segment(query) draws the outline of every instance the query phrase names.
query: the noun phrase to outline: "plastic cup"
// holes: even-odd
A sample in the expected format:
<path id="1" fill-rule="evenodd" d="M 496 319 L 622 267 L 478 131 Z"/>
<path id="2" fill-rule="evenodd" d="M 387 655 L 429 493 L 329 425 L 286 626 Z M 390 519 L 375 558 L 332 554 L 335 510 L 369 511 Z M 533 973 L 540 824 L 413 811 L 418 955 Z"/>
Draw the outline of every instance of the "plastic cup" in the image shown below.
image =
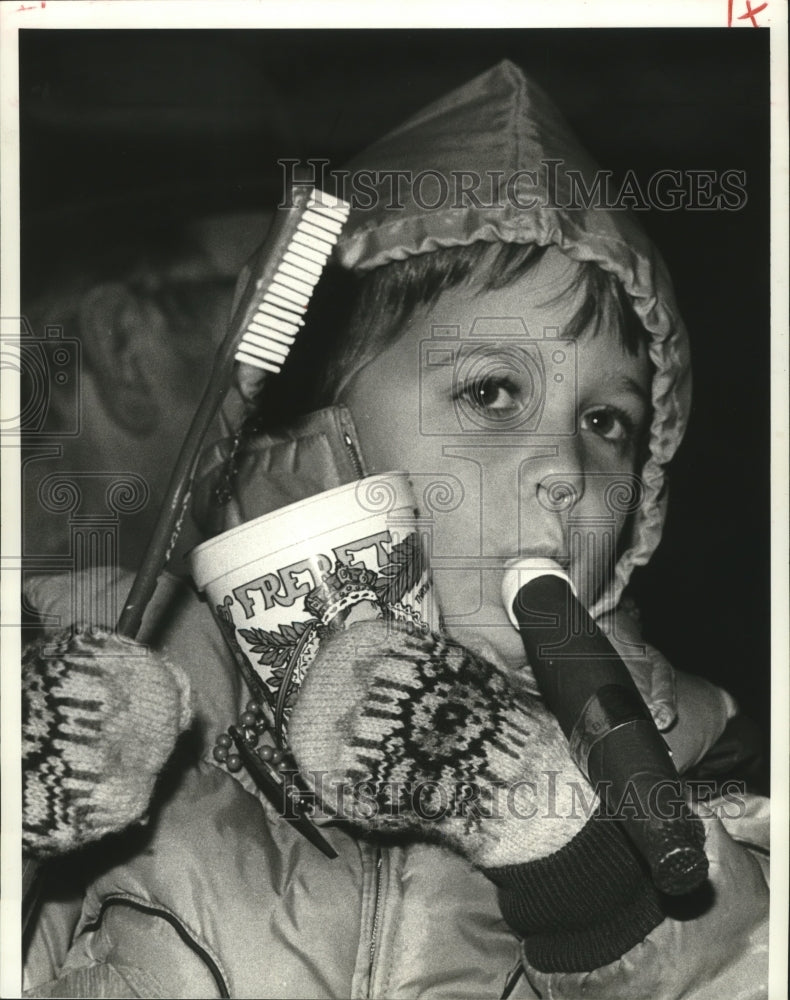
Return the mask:
<path id="1" fill-rule="evenodd" d="M 255 680 L 256 694 L 264 697 L 278 742 L 286 744 L 288 716 L 304 677 L 322 642 L 357 620 L 378 618 L 401 623 L 420 632 L 438 629 L 439 619 L 426 552 L 426 536 L 420 527 L 411 485 L 407 473 L 393 472 L 373 476 L 324 492 L 243 524 L 197 546 L 190 555 L 192 573 L 198 588 L 204 593 L 244 675 Z"/>

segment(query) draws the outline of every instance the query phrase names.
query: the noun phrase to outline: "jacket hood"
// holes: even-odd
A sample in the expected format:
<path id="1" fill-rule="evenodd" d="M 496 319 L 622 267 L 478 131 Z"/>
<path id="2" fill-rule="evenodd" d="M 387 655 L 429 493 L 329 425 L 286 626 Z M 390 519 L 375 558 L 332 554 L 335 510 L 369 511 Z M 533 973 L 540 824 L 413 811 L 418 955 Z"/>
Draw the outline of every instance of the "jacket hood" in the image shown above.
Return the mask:
<path id="1" fill-rule="evenodd" d="M 619 279 L 649 337 L 649 353 L 654 369 L 649 457 L 642 470 L 642 502 L 632 520 L 631 532 L 616 567 L 614 582 L 592 611 L 596 615 L 615 606 L 635 566 L 645 564 L 659 543 L 665 514 L 666 494 L 665 467 L 679 446 L 689 415 L 691 380 L 687 334 L 677 308 L 666 267 L 650 241 L 627 212 L 594 207 L 595 198 L 580 197 L 580 191 L 594 192 L 597 166 L 577 142 L 554 104 L 513 62 L 505 61 L 422 110 L 346 165 L 351 182 L 360 182 L 350 217 L 336 248 L 337 261 L 344 267 L 361 273 L 415 255 L 478 241 L 552 245 L 577 262 L 593 262 Z M 398 183 L 396 171 L 408 171 L 407 183 Z"/>

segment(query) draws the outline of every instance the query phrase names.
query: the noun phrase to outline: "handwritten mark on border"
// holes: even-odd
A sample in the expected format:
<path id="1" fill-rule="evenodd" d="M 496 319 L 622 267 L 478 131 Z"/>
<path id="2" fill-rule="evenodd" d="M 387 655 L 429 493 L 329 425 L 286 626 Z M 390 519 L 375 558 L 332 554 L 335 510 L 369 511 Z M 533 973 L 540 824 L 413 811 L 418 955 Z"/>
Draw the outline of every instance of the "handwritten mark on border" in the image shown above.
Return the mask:
<path id="1" fill-rule="evenodd" d="M 745 12 L 737 16 L 736 20 L 742 21 L 749 20 L 753 27 L 761 27 L 758 23 L 756 15 L 767 8 L 768 3 L 764 2 L 754 9 L 751 5 L 751 0 L 745 0 Z M 732 28 L 733 22 L 733 14 L 734 0 L 728 0 L 728 9 L 727 26 Z"/>

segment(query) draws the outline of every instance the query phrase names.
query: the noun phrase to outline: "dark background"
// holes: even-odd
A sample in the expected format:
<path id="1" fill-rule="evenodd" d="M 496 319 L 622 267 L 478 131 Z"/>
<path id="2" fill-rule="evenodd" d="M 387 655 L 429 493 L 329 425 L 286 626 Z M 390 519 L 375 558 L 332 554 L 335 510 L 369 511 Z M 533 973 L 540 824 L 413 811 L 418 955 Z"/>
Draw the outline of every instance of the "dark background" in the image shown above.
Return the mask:
<path id="1" fill-rule="evenodd" d="M 281 177 L 277 158 L 325 157 L 336 167 L 424 104 L 509 56 L 549 92 L 596 160 L 620 178 L 629 167 L 644 181 L 657 169 L 745 170 L 748 202 L 740 212 L 648 211 L 639 215 L 668 262 L 692 339 L 696 399 L 688 435 L 674 465 L 670 513 L 663 543 L 648 568 L 634 578 L 649 636 L 679 668 L 700 673 L 726 686 L 758 724 L 768 747 L 770 685 L 769 486 L 769 33 L 756 30 L 472 30 L 449 31 L 20 31 L 20 76 L 23 284 L 35 281 L 43 260 L 69 254 L 70 241 L 99 219 L 111 221 L 118 240 L 142 221 L 166 229 L 179 215 L 223 209 L 268 209 L 277 203 Z"/>

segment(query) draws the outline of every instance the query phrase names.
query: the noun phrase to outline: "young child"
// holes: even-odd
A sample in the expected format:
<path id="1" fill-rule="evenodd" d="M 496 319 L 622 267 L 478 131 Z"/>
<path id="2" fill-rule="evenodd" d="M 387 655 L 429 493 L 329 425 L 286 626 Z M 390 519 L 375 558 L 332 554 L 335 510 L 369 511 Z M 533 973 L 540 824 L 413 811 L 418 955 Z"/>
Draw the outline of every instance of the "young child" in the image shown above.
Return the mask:
<path id="1" fill-rule="evenodd" d="M 422 497 L 433 481 L 452 484 L 457 506 L 435 519 L 432 559 L 448 639 L 381 641 L 377 655 L 357 656 L 358 626 L 332 640 L 307 673 L 288 733 L 301 768 L 360 777 L 359 743 L 377 684 L 406 683 L 412 722 L 406 725 L 387 700 L 367 770 L 408 764 L 423 775 L 505 783 L 559 776 L 558 817 L 510 815 L 474 826 L 452 817 L 429 825 L 405 813 L 379 831 L 363 817 L 322 830 L 339 856 L 330 862 L 280 820 L 245 776 L 231 777 L 210 758 L 214 738 L 244 707 L 245 695 L 206 609 L 165 578 L 147 615 L 141 640 L 163 649 L 191 673 L 203 743 L 200 762 L 174 772 L 156 803 L 146 838 L 122 842 L 91 877 L 68 954 L 50 971 L 61 980 L 31 995 L 52 996 L 101 988 L 104 995 L 401 997 L 760 996 L 765 986 L 767 891 L 762 865 L 711 816 L 705 818 L 712 889 L 672 908 L 653 890 L 634 853 L 615 829 L 566 808 L 562 783 L 579 779 L 558 727 L 530 692 L 521 639 L 507 620 L 500 594 L 504 564 L 517 555 L 549 558 L 566 568 L 584 604 L 598 617 L 617 611 L 633 567 L 646 563 L 659 541 L 665 501 L 664 468 L 680 441 L 689 409 L 689 350 L 663 266 L 644 236 L 624 216 L 572 206 L 566 171 L 593 169 L 550 103 L 513 65 L 505 62 L 418 114 L 348 167 L 375 176 L 406 167 L 426 183 L 403 191 L 397 207 L 383 190 L 354 212 L 337 250 L 342 267 L 363 274 L 351 321 L 327 358 L 316 362 L 322 383 L 319 403 L 348 406 L 368 471 L 406 468 Z M 342 472 L 324 419 L 301 421 L 299 434 L 263 437 L 240 451 L 224 526 L 335 483 Z M 677 698 L 667 688 L 668 669 L 656 652 L 628 662 L 683 771 L 717 741 L 733 705 L 711 685 L 677 675 Z M 495 178 L 492 198 L 462 197 L 452 186 L 460 176 Z M 736 827 L 742 840 L 761 837 L 753 807 L 744 803 Z M 619 616 L 612 638 L 626 650 L 637 633 Z M 306 397 L 311 374 L 294 357 L 292 375 Z M 45 582 L 32 597 L 46 611 L 56 606 Z M 428 673 L 443 696 L 429 697 Z"/>

